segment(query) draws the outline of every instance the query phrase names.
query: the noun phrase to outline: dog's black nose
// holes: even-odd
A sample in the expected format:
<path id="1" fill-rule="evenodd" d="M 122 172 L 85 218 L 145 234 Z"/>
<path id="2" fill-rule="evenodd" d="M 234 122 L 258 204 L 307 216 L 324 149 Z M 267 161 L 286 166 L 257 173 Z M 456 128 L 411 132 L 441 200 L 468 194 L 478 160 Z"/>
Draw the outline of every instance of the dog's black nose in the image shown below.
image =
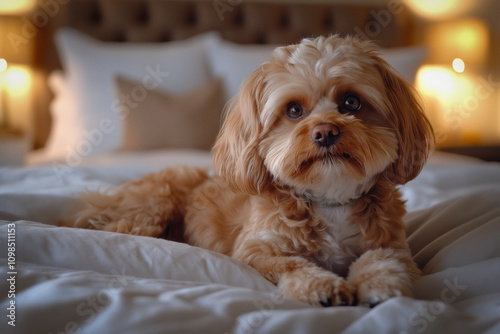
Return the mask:
<path id="1" fill-rule="evenodd" d="M 327 148 L 333 145 L 337 140 L 340 136 L 340 132 L 339 128 L 335 125 L 331 123 L 321 123 L 323 124 L 316 125 L 313 129 L 311 135 L 312 140 L 319 146 Z"/>

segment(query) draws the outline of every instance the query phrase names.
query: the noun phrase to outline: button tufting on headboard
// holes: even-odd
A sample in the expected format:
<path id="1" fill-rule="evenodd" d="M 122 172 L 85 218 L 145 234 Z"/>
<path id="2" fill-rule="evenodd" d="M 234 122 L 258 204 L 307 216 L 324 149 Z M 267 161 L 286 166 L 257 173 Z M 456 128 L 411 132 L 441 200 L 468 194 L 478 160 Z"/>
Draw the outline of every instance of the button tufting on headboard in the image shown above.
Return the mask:
<path id="1" fill-rule="evenodd" d="M 338 32 L 356 34 L 355 27 L 372 35 L 366 28 L 368 22 L 377 20 L 373 13 L 382 10 L 388 11 L 383 8 L 348 5 L 308 4 L 301 3 L 293 4 L 269 3 L 242 1 L 241 3 L 224 0 L 208 1 L 128 0 L 73 0 L 61 9 L 65 13 L 62 25 L 72 26 L 104 40 L 121 40 L 141 42 L 153 42 L 163 40 L 167 36 L 173 39 L 184 38 L 197 33 L 210 30 L 219 30 L 232 41 L 244 43 L 269 43 L 272 39 L 274 43 L 294 43 L 285 35 L 301 37 Z M 373 36 L 383 44 L 388 46 L 406 44 L 405 37 L 397 31 L 406 30 L 405 14 L 392 15 L 390 22 Z M 281 36 L 284 40 L 280 41 L 277 36 Z"/>

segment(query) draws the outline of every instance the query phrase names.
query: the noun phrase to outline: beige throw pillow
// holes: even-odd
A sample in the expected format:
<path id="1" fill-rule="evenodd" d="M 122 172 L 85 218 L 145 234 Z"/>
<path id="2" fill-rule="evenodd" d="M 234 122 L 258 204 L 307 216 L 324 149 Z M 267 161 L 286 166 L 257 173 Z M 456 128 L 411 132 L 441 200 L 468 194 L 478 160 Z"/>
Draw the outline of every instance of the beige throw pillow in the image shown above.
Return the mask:
<path id="1" fill-rule="evenodd" d="M 222 106 L 222 87 L 220 78 L 209 82 L 189 93 L 181 96 L 174 96 L 158 90 L 147 90 L 139 84 L 122 77 L 116 77 L 116 84 L 123 109 L 124 129 L 123 150 L 145 150 L 166 148 L 185 149 L 201 149 L 208 150 L 212 148 L 219 130 Z"/>

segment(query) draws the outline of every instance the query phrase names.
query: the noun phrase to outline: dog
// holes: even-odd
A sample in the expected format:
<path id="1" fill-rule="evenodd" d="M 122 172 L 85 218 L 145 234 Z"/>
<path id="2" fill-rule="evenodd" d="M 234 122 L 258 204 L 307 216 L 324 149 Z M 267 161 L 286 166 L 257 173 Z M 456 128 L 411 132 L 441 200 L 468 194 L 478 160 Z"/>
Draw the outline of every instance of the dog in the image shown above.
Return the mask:
<path id="1" fill-rule="evenodd" d="M 88 192 L 81 195 L 87 204 L 72 220 L 72 227 L 89 228 L 176 240 L 225 254 L 250 265 L 278 287 L 285 296 L 318 306 L 361 305 L 373 307 L 394 296 L 412 296 L 412 284 L 420 275 L 407 243 L 404 221 L 405 207 L 398 186 L 416 178 L 434 145 L 433 132 L 413 87 L 377 54 L 375 43 L 334 35 L 301 40 L 298 44 L 277 48 L 268 59 L 243 82 L 239 92 L 226 109 L 227 114 L 213 149 L 214 174 L 204 168 L 182 167 L 169 168 L 124 185 L 114 192 Z"/>

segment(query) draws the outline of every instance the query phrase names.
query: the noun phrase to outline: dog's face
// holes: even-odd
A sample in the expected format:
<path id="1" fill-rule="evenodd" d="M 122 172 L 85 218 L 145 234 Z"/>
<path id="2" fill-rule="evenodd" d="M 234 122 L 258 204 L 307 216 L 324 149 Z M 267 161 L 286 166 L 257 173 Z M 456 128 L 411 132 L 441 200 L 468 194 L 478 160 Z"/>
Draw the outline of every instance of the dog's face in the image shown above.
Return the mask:
<path id="1" fill-rule="evenodd" d="M 359 195 L 370 187 L 380 173 L 395 183 L 404 183 L 417 175 L 425 161 L 433 139 L 431 128 L 418 103 L 413 88 L 373 52 L 374 47 L 371 43 L 331 36 L 304 40 L 299 44 L 276 49 L 269 60 L 247 78 L 226 119 L 214 149 L 214 162 L 220 174 L 232 186 L 239 190 L 255 194 L 276 186 L 292 188 L 296 193 L 342 202 Z"/>

